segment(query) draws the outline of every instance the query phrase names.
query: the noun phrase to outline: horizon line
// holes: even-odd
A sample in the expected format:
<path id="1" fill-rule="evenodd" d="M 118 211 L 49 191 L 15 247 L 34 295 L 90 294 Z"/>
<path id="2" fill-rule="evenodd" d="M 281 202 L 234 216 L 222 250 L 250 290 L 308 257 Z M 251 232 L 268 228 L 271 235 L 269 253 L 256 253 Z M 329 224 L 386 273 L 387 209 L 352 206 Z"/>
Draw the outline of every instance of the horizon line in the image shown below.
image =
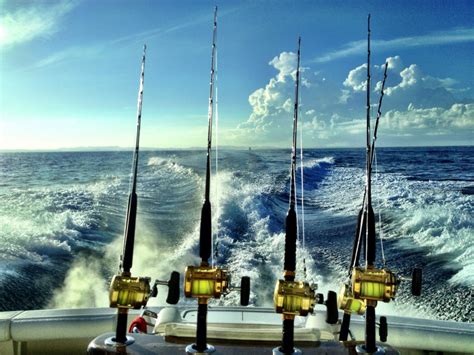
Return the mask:
<path id="1" fill-rule="evenodd" d="M 93 147 L 89 147 L 58 148 L 31 148 L 18 148 L 6 149 L 0 148 L 0 153 L 26 153 L 43 152 L 47 153 L 62 152 L 124 152 L 133 151 L 135 147 L 110 146 L 100 147 L 102 146 Z M 420 145 L 388 146 L 378 146 L 377 149 L 390 148 L 438 148 L 461 147 L 474 147 L 474 144 L 451 144 L 447 145 Z M 220 146 L 219 149 L 230 150 L 287 150 L 292 148 L 290 147 L 259 146 Z M 142 151 L 151 151 L 174 150 L 207 150 L 207 147 L 144 147 L 139 149 Z M 349 149 L 366 149 L 366 146 L 339 146 L 337 147 L 305 147 L 304 150 L 326 150 Z M 217 148 L 212 147 L 212 151 Z"/>

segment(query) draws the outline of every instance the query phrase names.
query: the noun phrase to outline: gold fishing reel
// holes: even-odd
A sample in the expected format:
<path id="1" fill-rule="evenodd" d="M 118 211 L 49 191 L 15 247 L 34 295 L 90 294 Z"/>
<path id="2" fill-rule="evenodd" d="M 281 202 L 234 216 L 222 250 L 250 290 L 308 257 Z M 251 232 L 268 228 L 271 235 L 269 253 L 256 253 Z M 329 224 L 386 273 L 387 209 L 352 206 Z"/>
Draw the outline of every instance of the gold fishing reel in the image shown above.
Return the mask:
<path id="1" fill-rule="evenodd" d="M 337 300 L 337 307 L 347 313 L 356 313 L 360 315 L 364 315 L 366 308 L 366 302 L 362 299 L 358 299 L 354 298 L 351 287 L 347 284 L 343 284 L 340 289 Z"/>
<path id="2" fill-rule="evenodd" d="M 140 309 L 146 305 L 150 296 L 151 290 L 150 284 L 151 278 L 147 277 L 135 277 L 119 275 L 115 275 L 112 279 L 110 286 L 109 295 L 110 307 L 115 308 Z"/>
<path id="3" fill-rule="evenodd" d="M 109 301 L 110 307 L 115 308 L 139 309 L 145 307 L 150 297 L 156 297 L 158 294 L 158 285 L 164 285 L 168 286 L 168 294 L 166 300 L 167 303 L 172 304 L 176 304 L 179 300 L 179 272 L 173 271 L 169 280 L 168 281 L 156 280 L 152 287 L 150 283 L 152 278 L 146 277 L 135 277 L 123 275 L 114 275 L 111 282 L 109 290 Z"/>
<path id="4" fill-rule="evenodd" d="M 250 286 L 250 279 L 247 277 L 242 277 L 241 283 L 241 287 L 232 286 L 230 285 L 231 281 L 230 276 L 227 270 L 216 267 L 202 265 L 200 266 L 187 266 L 185 271 L 184 290 L 185 296 L 189 298 L 198 298 L 200 302 L 206 303 L 210 298 L 214 298 L 218 299 L 222 296 L 226 295 L 230 292 L 236 290 L 240 290 L 241 294 L 241 305 L 247 306 L 249 302 Z"/>
<path id="5" fill-rule="evenodd" d="M 228 292 L 229 282 L 230 282 L 227 270 L 221 269 L 216 267 L 204 266 L 188 266 L 185 271 L 185 285 L 184 292 L 186 297 L 191 298 L 219 298 Z"/>
<path id="6" fill-rule="evenodd" d="M 351 281 L 352 285 L 352 294 L 355 299 L 361 299 L 367 301 L 376 301 L 388 302 L 395 297 L 400 280 L 393 272 L 387 269 L 378 269 L 374 267 L 363 268 L 359 267 L 354 267 L 352 273 L 352 277 Z"/>
<path id="7" fill-rule="evenodd" d="M 310 313 L 313 313 L 316 301 L 315 287 L 314 287 L 303 281 L 294 281 L 278 280 L 275 287 L 274 294 L 274 304 L 276 312 L 284 315 L 285 316 L 306 316 Z"/>

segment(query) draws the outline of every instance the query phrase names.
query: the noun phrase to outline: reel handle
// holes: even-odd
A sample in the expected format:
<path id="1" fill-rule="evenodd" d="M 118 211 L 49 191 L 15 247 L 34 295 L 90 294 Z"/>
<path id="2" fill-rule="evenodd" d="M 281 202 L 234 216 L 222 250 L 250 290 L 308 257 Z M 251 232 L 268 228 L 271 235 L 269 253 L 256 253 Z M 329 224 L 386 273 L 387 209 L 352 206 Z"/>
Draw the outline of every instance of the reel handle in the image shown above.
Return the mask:
<path id="1" fill-rule="evenodd" d="M 415 267 L 412 271 L 412 276 L 410 277 L 403 276 L 399 278 L 400 280 L 405 281 L 411 281 L 411 291 L 412 295 L 416 296 L 420 296 L 421 295 L 422 283 L 422 269 L 420 268 Z"/>
<path id="2" fill-rule="evenodd" d="M 177 304 L 180 298 L 179 294 L 180 288 L 180 275 L 177 271 L 173 271 L 170 276 L 170 278 L 168 281 L 160 280 L 155 280 L 152 290 L 149 297 L 156 297 L 158 294 L 158 290 L 157 286 L 160 285 L 168 286 L 168 293 L 166 301 L 169 304 Z"/>
<path id="3" fill-rule="evenodd" d="M 241 279 L 240 301 L 241 306 L 248 306 L 249 302 L 250 294 L 250 278 L 247 276 L 243 276 Z"/>
<path id="4" fill-rule="evenodd" d="M 240 287 L 238 286 L 232 286 L 229 288 L 229 292 L 232 291 L 240 291 L 240 304 L 243 306 L 248 306 L 250 297 L 250 279 L 248 276 L 244 276 L 241 278 L 241 282 Z"/>
<path id="5" fill-rule="evenodd" d="M 416 296 L 420 296 L 421 295 L 422 283 L 422 269 L 420 268 L 414 268 L 412 274 L 412 282 L 411 289 L 412 295 Z"/>
<path id="6" fill-rule="evenodd" d="M 385 342 L 387 341 L 388 331 L 387 319 L 385 316 L 381 316 L 379 319 L 379 338 L 381 342 Z"/>
<path id="7" fill-rule="evenodd" d="M 326 305 L 327 311 L 326 318 L 326 322 L 329 324 L 336 324 L 338 321 L 338 315 L 337 296 L 336 292 L 332 291 L 328 291 L 328 296 L 326 301 L 324 301 L 324 305 Z"/>

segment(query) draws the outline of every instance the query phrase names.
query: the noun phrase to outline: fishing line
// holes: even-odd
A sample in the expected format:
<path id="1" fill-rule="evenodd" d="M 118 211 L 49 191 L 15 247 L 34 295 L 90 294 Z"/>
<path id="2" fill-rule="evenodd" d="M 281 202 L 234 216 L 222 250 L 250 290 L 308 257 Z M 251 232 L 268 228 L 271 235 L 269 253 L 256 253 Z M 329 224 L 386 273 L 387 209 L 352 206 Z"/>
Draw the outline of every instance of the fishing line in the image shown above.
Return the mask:
<path id="1" fill-rule="evenodd" d="M 358 252 L 360 248 L 360 244 L 363 226 L 363 223 L 360 223 L 360 227 L 358 235 L 357 245 L 356 246 L 356 252 Z M 364 197 L 363 205 L 362 218 L 364 218 L 366 209 L 367 199 L 367 194 L 365 194 Z M 356 267 L 357 259 L 358 258 L 354 258 L 353 265 L 352 263 L 352 268 Z M 349 276 L 350 278 L 350 275 Z"/>
<path id="2" fill-rule="evenodd" d="M 305 247 L 305 223 L 304 200 L 304 175 L 303 152 L 303 128 L 301 122 L 301 117 L 300 119 L 300 170 L 301 192 L 301 230 L 302 243 L 303 259 L 303 265 L 304 277 L 306 280 L 306 274 L 307 268 L 306 270 L 305 255 L 306 250 Z"/>
<path id="3" fill-rule="evenodd" d="M 215 249 L 214 246 L 214 240 L 212 244 L 211 259 L 211 265 L 214 266 L 214 256 L 217 260 L 218 255 L 219 233 L 219 222 L 218 224 L 220 214 L 219 193 L 218 163 L 219 149 L 218 138 L 219 134 L 218 129 L 218 70 L 218 53 L 216 47 L 215 56 L 215 112 L 215 120 L 216 124 L 215 133 L 215 156 L 216 154 L 215 163 L 215 175 L 216 179 L 215 190 L 216 212 L 215 235 Z"/>
<path id="4" fill-rule="evenodd" d="M 297 190 L 296 175 L 296 171 L 295 172 L 295 178 L 293 182 L 294 189 L 295 207 L 294 205 L 296 216 L 298 216 L 298 202 L 297 204 L 298 199 Z M 296 218 L 297 232 L 297 236 L 299 233 L 299 229 L 300 231 L 299 224 L 299 218 Z M 296 169 L 296 167 L 295 165 L 295 171 Z"/>
<path id="5" fill-rule="evenodd" d="M 366 115 L 367 113 L 366 122 L 366 142 L 367 146 L 366 151 L 367 155 L 366 158 L 367 162 L 366 171 L 366 199 L 367 203 L 365 205 L 366 212 L 365 215 L 366 233 L 365 250 L 365 267 L 368 268 L 368 254 L 369 224 L 369 220 L 370 206 L 369 205 L 371 192 L 370 169 L 370 158 L 371 148 L 370 144 L 371 130 L 371 123 L 370 121 L 371 117 L 370 94 L 371 75 L 370 72 L 371 64 L 370 57 L 371 53 L 370 44 L 370 37 L 371 33 L 370 28 L 370 16 L 369 14 L 368 23 L 368 34 L 367 57 L 367 76 L 366 87 L 367 91 L 366 102 Z"/>
<path id="6" fill-rule="evenodd" d="M 383 238 L 384 238 L 382 225 L 380 208 L 382 204 L 382 199 L 380 195 L 381 195 L 379 190 L 379 203 L 380 205 L 378 209 L 378 223 L 380 239 L 381 251 L 383 267 L 387 266 L 386 265 L 386 261 L 384 251 Z M 379 186 L 380 189 L 380 187 L 378 175 L 378 165 L 376 151 L 374 150 L 375 169 L 376 175 L 376 182 Z"/>

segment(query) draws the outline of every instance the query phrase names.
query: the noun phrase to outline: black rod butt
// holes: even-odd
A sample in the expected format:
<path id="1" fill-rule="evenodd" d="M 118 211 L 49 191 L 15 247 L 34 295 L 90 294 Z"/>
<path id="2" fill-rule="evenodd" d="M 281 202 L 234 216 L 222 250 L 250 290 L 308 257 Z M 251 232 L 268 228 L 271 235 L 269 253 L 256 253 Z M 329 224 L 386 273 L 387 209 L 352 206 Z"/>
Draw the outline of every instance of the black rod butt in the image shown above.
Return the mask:
<path id="1" fill-rule="evenodd" d="M 350 327 L 351 314 L 349 313 L 344 312 L 343 318 L 340 331 L 339 338 L 340 341 L 347 341 Z"/>
<path id="2" fill-rule="evenodd" d="M 376 328 L 375 307 L 370 305 L 368 305 L 366 311 L 366 323 L 365 346 L 365 351 L 369 353 L 373 353 L 377 350 L 376 343 L 375 332 L 376 334 Z"/>

